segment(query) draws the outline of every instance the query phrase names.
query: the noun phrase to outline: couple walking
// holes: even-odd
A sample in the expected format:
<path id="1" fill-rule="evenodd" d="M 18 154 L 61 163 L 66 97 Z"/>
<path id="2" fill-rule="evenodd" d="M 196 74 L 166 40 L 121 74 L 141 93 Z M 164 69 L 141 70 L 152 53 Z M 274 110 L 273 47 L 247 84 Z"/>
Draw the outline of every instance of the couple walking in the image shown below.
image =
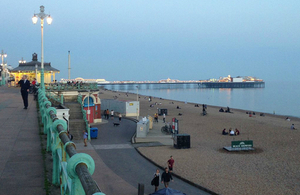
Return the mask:
<path id="1" fill-rule="evenodd" d="M 168 188 L 170 180 L 171 181 L 173 181 L 173 178 L 171 173 L 173 170 L 174 160 L 172 156 L 169 157 L 171 158 L 167 161 L 168 167 L 165 167 L 165 169 L 161 176 L 161 183 L 164 183 L 165 188 Z M 157 169 L 151 182 L 152 183 L 150 184 L 155 186 L 155 191 L 159 190 L 158 189 L 160 177 L 160 173 L 159 169 Z"/>

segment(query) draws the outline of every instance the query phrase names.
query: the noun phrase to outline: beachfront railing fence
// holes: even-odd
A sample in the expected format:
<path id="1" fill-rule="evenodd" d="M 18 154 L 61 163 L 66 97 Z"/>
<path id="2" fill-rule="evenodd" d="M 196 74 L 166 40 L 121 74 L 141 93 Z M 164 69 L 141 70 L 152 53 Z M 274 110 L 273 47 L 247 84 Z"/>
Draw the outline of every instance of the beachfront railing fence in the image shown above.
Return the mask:
<path id="1" fill-rule="evenodd" d="M 63 94 L 59 95 L 53 92 L 48 91 L 46 95 L 48 98 L 53 100 L 61 104 L 65 103 L 64 102 L 64 98 Z"/>
<path id="2" fill-rule="evenodd" d="M 38 96 L 38 100 L 40 111 L 41 116 L 44 127 L 43 131 L 47 136 L 47 151 L 52 152 L 53 164 L 52 183 L 55 185 L 60 186 L 61 192 L 62 195 L 80 195 L 84 194 L 91 195 L 105 195 L 101 191 L 96 182 L 92 178 L 91 176 L 94 172 L 95 168 L 95 164 L 93 159 L 90 155 L 83 153 L 77 153 L 76 149 L 76 145 L 69 138 L 67 132 L 67 125 L 66 120 L 58 119 L 56 115 L 57 111 L 54 107 L 51 107 L 51 103 L 48 99 L 43 91 L 39 90 Z"/>
<path id="3" fill-rule="evenodd" d="M 74 91 L 83 90 L 97 90 L 98 88 L 98 84 L 96 83 L 49 83 L 51 84 L 46 84 L 45 88 L 47 92 L 48 91 L 66 91 L 71 90 L 69 91 L 76 90 Z"/>
<path id="4" fill-rule="evenodd" d="M 87 119 L 86 114 L 86 110 L 83 109 L 83 105 L 82 96 L 80 93 L 77 97 L 77 100 L 78 102 L 81 106 L 81 111 L 83 115 L 83 119 L 85 123 L 86 129 L 86 130 L 88 133 L 88 140 L 92 139 L 90 137 L 90 128 L 89 121 Z"/>

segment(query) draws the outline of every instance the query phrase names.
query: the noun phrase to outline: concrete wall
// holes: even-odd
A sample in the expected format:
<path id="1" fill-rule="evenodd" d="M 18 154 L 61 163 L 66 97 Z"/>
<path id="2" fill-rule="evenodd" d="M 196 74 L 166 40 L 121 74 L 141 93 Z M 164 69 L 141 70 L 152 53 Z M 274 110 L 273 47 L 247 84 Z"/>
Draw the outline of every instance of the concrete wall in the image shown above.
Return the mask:
<path id="1" fill-rule="evenodd" d="M 110 111 L 111 110 L 115 110 L 113 111 L 118 112 L 126 116 L 137 116 L 138 113 L 139 115 L 139 102 L 135 101 L 122 101 L 110 99 L 102 99 L 101 102 L 101 113 L 103 113 L 103 111 L 107 109 Z"/>

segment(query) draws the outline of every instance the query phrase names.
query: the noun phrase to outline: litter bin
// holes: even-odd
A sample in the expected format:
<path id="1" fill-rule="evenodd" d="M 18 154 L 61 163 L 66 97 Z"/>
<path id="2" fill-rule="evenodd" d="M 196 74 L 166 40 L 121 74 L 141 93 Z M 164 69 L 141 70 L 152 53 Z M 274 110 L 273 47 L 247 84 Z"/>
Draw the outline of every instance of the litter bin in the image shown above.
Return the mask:
<path id="1" fill-rule="evenodd" d="M 186 134 L 178 134 L 174 136 L 174 147 L 178 149 L 186 149 L 190 148 L 190 135 Z"/>
<path id="2" fill-rule="evenodd" d="M 90 135 L 91 139 L 94 139 L 92 138 L 97 139 L 98 133 L 98 128 L 94 127 L 96 128 L 90 128 Z"/>

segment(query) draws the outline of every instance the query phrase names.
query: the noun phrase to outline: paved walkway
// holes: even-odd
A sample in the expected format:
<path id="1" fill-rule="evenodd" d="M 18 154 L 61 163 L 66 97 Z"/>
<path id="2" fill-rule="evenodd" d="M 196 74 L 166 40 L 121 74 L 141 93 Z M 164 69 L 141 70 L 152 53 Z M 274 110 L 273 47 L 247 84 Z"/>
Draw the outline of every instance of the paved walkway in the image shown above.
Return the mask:
<path id="1" fill-rule="evenodd" d="M 23 194 L 27 195 L 38 194 L 45 194 L 44 185 L 44 171 L 42 158 L 38 125 L 38 118 L 35 101 L 33 101 L 33 96 L 29 94 L 29 106 L 27 110 L 24 110 L 21 96 L 18 88 L 14 88 L 0 87 L 0 129 L 1 133 L 0 140 L 0 194 L 11 195 Z M 145 183 L 145 194 L 153 193 L 153 186 L 150 185 L 151 178 L 157 167 L 138 154 L 134 147 L 150 146 L 152 143 L 147 144 L 143 143 L 131 145 L 131 137 L 136 129 L 136 124 L 129 120 L 123 120 L 120 126 L 114 127 L 110 119 L 108 123 L 98 124 L 99 130 L 98 135 L 98 139 L 94 139 L 89 142 L 87 147 L 83 147 L 83 142 L 76 142 L 77 152 L 82 152 L 90 154 L 93 158 L 96 165 L 96 169 L 93 177 L 103 192 L 108 195 L 121 194 L 132 195 L 137 194 L 138 183 Z M 170 184 L 170 188 L 175 188 L 189 194 L 208 194 L 176 178 L 175 182 Z M 148 141 L 152 142 L 155 137 L 160 139 L 159 145 L 170 144 L 170 136 L 159 137 L 159 132 L 152 131 Z M 139 140 L 144 143 L 147 140 Z"/>
<path id="2" fill-rule="evenodd" d="M 109 119 L 108 123 L 95 125 L 92 127 L 98 127 L 98 139 L 92 139 L 87 148 L 83 148 L 83 143 L 77 143 L 77 148 L 82 152 L 89 153 L 94 159 L 96 163 L 96 172 L 93 176 L 104 193 L 108 194 L 121 194 L 132 195 L 137 194 L 138 183 L 143 183 L 145 187 L 145 195 L 154 192 L 154 187 L 150 185 L 151 180 L 154 173 L 158 167 L 157 167 L 141 156 L 135 149 L 135 147 L 140 147 L 147 146 L 151 143 L 143 143 L 146 145 L 138 144 L 131 144 L 131 138 L 135 131 L 136 127 L 136 123 L 130 120 L 124 120 L 124 118 L 118 127 L 113 126 L 113 122 L 117 122 L 119 120 L 115 118 L 114 120 Z M 173 182 L 170 183 L 170 187 L 181 191 L 189 195 L 207 195 L 207 193 L 175 177 Z M 149 141 L 158 136 L 158 131 L 156 132 L 152 132 L 152 136 L 149 137 Z M 160 136 L 166 139 L 166 143 L 169 143 L 170 136 Z M 164 188 L 163 184 L 160 184 L 159 189 Z M 164 142 L 161 137 L 160 141 Z M 162 123 L 157 125 L 162 125 Z M 160 171 L 162 173 L 161 168 Z"/>
<path id="3" fill-rule="evenodd" d="M 44 185 L 44 171 L 41 150 L 37 114 L 36 103 L 33 99 L 33 95 L 29 95 L 29 106 L 27 110 L 24 110 L 19 88 L 9 88 L 1 86 L 0 89 L 0 153 L 1 156 L 0 161 L 0 194 L 11 195 L 16 195 L 23 194 L 27 195 L 38 194 L 45 194 Z"/>

